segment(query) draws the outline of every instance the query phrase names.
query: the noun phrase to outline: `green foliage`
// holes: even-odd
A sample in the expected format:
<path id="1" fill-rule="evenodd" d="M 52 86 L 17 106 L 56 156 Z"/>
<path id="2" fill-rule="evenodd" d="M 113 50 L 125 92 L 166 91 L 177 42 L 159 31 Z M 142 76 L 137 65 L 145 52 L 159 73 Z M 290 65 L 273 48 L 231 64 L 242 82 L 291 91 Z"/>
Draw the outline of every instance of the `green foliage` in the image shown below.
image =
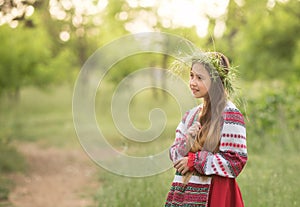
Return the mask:
<path id="1" fill-rule="evenodd" d="M 263 79 L 282 78 L 289 79 L 292 73 L 300 69 L 293 63 L 294 55 L 299 58 L 299 54 L 296 53 L 300 30 L 299 23 L 299 14 L 294 14 L 300 10 L 300 5 L 296 0 L 292 0 L 288 3 L 284 4 L 277 3 L 274 8 L 270 9 L 257 7 L 256 15 L 252 15 L 251 10 L 248 11 L 247 2 L 244 9 L 246 20 L 245 24 L 242 25 L 234 41 L 235 48 L 234 48 L 236 56 L 234 58 L 236 63 L 241 66 L 242 73 L 249 79 L 265 78 Z"/>
<path id="2" fill-rule="evenodd" d="M 32 84 L 41 86 L 47 83 L 48 77 L 50 71 L 47 70 L 43 67 L 45 63 L 50 57 L 49 44 L 47 41 L 44 31 L 36 29 L 24 29 L 22 28 L 12 29 L 7 26 L 2 26 L 0 29 L 1 46 L 0 53 L 0 87 L 2 91 L 6 90 L 12 93 L 16 93 L 23 86 Z"/>
<path id="3" fill-rule="evenodd" d="M 300 39 L 294 44 L 296 44 L 295 49 L 295 51 L 292 58 L 292 64 L 293 64 L 295 69 L 294 74 L 291 78 L 290 76 L 291 79 L 294 78 L 296 82 L 298 80 L 300 79 L 298 79 L 300 76 Z"/>
<path id="4" fill-rule="evenodd" d="M 132 55 L 121 60 L 117 62 L 114 66 L 110 68 L 109 72 L 107 75 L 108 79 L 116 85 L 123 79 L 127 76 L 135 71 L 152 67 L 155 68 L 167 69 L 166 60 L 164 60 L 164 56 L 162 54 L 146 53 L 140 53 L 142 54 L 138 54 Z"/>
<path id="5" fill-rule="evenodd" d="M 276 148 L 280 147 L 281 150 L 286 151 L 300 151 L 300 144 L 296 135 L 300 132 L 300 128 L 298 116 L 300 112 L 300 104 L 298 96 L 300 89 L 297 84 L 293 83 L 288 84 L 276 81 L 278 82 L 272 82 L 268 84 L 265 81 L 263 86 L 261 82 L 258 85 L 252 84 L 249 89 L 245 90 L 258 91 L 256 96 L 248 96 L 248 104 L 247 108 L 248 122 L 248 135 L 251 148 L 254 152 L 259 153 L 264 152 L 266 148 L 272 146 Z"/>
<path id="6" fill-rule="evenodd" d="M 77 71 L 72 66 L 74 63 L 76 58 L 69 48 L 62 48 L 54 54 L 53 51 L 53 43 L 44 27 L 40 25 L 43 23 L 40 21 L 35 21 L 36 27 L 30 27 L 20 26 L 14 29 L 11 28 L 6 25 L 0 26 L 0 36 L 1 40 L 0 55 L 0 94 L 5 93 L 11 96 L 18 98 L 19 94 L 21 88 L 32 85 L 41 88 L 45 88 L 45 87 L 55 83 L 55 84 L 67 81 L 73 81 Z"/>

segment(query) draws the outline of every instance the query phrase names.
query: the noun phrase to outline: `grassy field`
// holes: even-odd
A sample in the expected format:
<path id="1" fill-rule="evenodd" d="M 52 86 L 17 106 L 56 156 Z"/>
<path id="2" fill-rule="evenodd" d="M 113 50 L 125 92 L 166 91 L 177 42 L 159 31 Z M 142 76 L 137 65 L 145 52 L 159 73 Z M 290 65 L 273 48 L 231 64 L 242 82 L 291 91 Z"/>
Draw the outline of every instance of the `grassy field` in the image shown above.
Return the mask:
<path id="1" fill-rule="evenodd" d="M 300 182 L 299 176 L 296 175 L 300 167 L 298 154 L 285 154 L 284 156 L 275 149 L 274 154 L 250 155 L 248 164 L 237 180 L 239 184 L 243 197 L 245 205 L 247 207 L 256 206 L 254 207 L 293 206 L 299 206 L 300 200 L 299 195 L 300 191 L 298 187 L 297 187 Z M 144 178 L 130 178 L 122 177 L 105 172 L 100 177 L 104 184 L 104 186 L 96 193 L 96 198 L 99 202 L 99 206 L 114 206 L 118 207 L 125 206 L 163 206 L 168 191 L 174 175 L 174 170 L 171 169 L 161 174 L 152 177 Z"/>
<path id="2" fill-rule="evenodd" d="M 246 207 L 300 206 L 300 190 L 298 186 L 300 182 L 298 174 L 300 170 L 300 158 L 298 152 L 299 143 L 294 135 L 298 134 L 300 127 L 289 130 L 289 122 L 282 123 L 287 117 L 272 122 L 257 122 L 258 116 L 251 116 L 253 106 L 249 106 L 247 126 L 249 160 L 244 170 L 237 179 L 241 189 Z M 42 91 L 32 88 L 28 88 L 22 91 L 20 103 L 12 103 L 4 97 L 0 101 L 0 133 L 1 139 L 0 174 L 18 170 L 22 171 L 26 168 L 20 156 L 11 147 L 14 142 L 38 142 L 43 145 L 72 148 L 79 146 L 72 120 L 72 87 L 63 86 Z M 113 123 L 109 107 L 111 102 L 107 99 L 111 96 L 112 86 L 107 85 L 104 91 L 97 95 L 96 117 L 109 143 L 117 149 L 123 149 L 125 145 L 127 154 L 142 156 L 158 152 L 168 147 L 173 142 L 174 130 L 180 119 L 180 112 L 172 97 L 164 98 L 160 96 L 154 99 L 152 90 L 136 95 L 130 114 L 133 124 L 140 129 L 146 129 L 149 125 L 148 114 L 154 106 L 161 108 L 165 111 L 168 122 L 164 132 L 155 141 L 148 143 L 137 143 L 124 138 L 116 129 Z M 123 206 L 163 206 L 168 191 L 173 178 L 174 170 L 170 169 L 165 172 L 154 176 L 143 178 L 130 178 L 116 175 L 104 170 L 98 175 L 102 185 L 92 196 L 97 202 L 99 207 L 106 206 L 112 207 Z M 0 191 L 3 195 L 0 200 L 6 197 L 11 184 L 0 177 Z M 273 124 L 264 131 L 256 130 L 259 124 L 269 124 Z M 250 93 L 249 100 L 259 99 L 257 95 Z M 261 106 L 267 104 L 257 103 Z M 281 133 L 284 129 L 285 134 Z"/>
<path id="3" fill-rule="evenodd" d="M 25 141 L 37 141 L 45 144 L 46 145 L 54 145 L 60 147 L 70 145 L 72 146 L 77 140 L 73 125 L 72 114 L 72 92 L 73 88 L 65 86 L 63 87 L 51 88 L 44 92 L 34 88 L 27 88 L 21 92 L 20 101 L 16 103 L 4 97 L 1 101 L 1 117 L 0 121 L 1 125 L 1 132 L 2 140 L 9 142 L 18 140 Z"/>

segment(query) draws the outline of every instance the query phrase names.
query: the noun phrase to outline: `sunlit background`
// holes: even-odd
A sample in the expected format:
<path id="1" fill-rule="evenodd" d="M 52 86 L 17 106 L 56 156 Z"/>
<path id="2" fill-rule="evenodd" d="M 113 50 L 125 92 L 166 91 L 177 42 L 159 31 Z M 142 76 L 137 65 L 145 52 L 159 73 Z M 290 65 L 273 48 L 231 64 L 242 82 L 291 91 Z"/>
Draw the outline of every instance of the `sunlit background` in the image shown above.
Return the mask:
<path id="1" fill-rule="evenodd" d="M 189 0 L 185 1 L 175 0 L 166 0 L 162 1 L 156 0 L 126 0 L 122 7 L 120 12 L 115 14 L 115 20 L 124 21 L 124 26 L 127 31 L 132 33 L 157 31 L 161 30 L 156 26 L 159 24 L 164 28 L 176 28 L 181 27 L 190 28 L 194 27 L 198 36 L 202 38 L 208 35 L 208 29 L 210 18 L 214 19 L 215 23 L 212 35 L 217 38 L 221 38 L 226 29 L 227 9 L 230 0 L 213 0 L 209 1 L 205 0 Z M 64 21 L 71 21 L 74 27 L 79 28 L 83 25 L 91 23 L 96 27 L 104 23 L 105 10 L 108 4 L 108 0 L 91 1 L 89 0 L 49 0 L 49 11 L 52 18 Z M 35 9 L 33 5 L 23 4 L 21 0 L 15 0 L 15 8 L 9 9 L 10 13 L 0 12 L 0 25 L 7 23 L 13 28 L 18 27 L 18 22 L 16 18 L 22 16 L 29 17 L 33 15 Z M 265 7 L 270 10 L 276 5 L 276 2 L 285 3 L 289 0 L 268 0 Z M 70 31 L 67 29 L 60 32 L 60 39 L 67 42 L 70 38 Z M 241 7 L 245 4 L 244 0 L 233 0 L 237 5 Z M 5 10 L 5 0 L 1 0 L 0 4 Z M 82 36 L 82 29 L 78 29 L 77 34 Z M 34 4 L 35 0 L 28 0 L 29 3 Z M 119 1 L 111 1 L 111 3 L 119 4 Z M 135 11 L 136 7 L 140 10 Z"/>

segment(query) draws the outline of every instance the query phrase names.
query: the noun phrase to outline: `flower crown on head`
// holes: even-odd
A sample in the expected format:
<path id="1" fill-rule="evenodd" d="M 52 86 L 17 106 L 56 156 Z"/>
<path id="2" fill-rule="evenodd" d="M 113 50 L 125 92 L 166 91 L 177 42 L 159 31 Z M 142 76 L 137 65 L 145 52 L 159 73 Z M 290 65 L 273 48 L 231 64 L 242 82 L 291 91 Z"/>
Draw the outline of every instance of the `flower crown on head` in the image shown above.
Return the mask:
<path id="1" fill-rule="evenodd" d="M 235 67 L 230 66 L 226 61 L 228 61 L 226 57 L 222 54 L 218 52 L 204 52 L 198 51 L 188 55 L 182 56 L 179 60 L 175 60 L 172 64 L 170 70 L 176 74 L 180 75 L 187 70 L 190 70 L 193 64 L 200 63 L 204 65 L 210 74 L 211 80 L 215 82 L 220 78 L 224 88 L 227 92 L 229 96 L 232 96 L 235 92 L 234 82 L 236 78 L 237 71 Z"/>

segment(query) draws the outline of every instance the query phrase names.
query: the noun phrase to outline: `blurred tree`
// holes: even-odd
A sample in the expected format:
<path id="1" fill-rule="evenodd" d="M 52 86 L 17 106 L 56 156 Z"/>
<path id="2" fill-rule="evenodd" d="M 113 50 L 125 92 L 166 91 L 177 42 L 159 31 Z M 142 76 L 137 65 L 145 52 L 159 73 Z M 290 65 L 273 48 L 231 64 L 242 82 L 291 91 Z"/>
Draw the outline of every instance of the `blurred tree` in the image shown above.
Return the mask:
<path id="1" fill-rule="evenodd" d="M 51 79 L 50 73 L 51 72 L 44 67 L 50 57 L 49 43 L 47 39 L 47 34 L 43 30 L 35 28 L 36 29 L 20 28 L 13 29 L 7 26 L 2 26 L 0 29 L 1 48 L 0 49 L 0 91 L 6 91 L 12 97 L 18 98 L 20 89 L 25 85 L 34 85 L 43 86 Z"/>
<path id="2" fill-rule="evenodd" d="M 13 22 L 25 20 L 25 27 L 34 28 L 39 20 L 46 31 L 49 44 L 51 44 L 51 58 L 68 55 L 73 68 L 80 68 L 91 54 L 99 47 L 114 39 L 131 32 L 140 32 L 139 27 L 143 31 L 161 31 L 180 35 L 190 40 L 200 47 L 210 50 L 220 50 L 227 54 L 236 65 L 242 65 L 240 69 L 247 79 L 252 79 L 258 77 L 276 77 L 279 72 L 284 72 L 286 76 L 292 71 L 299 71 L 299 41 L 299 0 L 284 1 L 276 0 L 251 0 L 247 1 L 237 0 L 230 0 L 226 13 L 216 16 L 200 8 L 202 4 L 198 4 L 203 16 L 209 20 L 208 35 L 204 38 L 199 36 L 198 28 L 205 27 L 205 24 L 181 26 L 170 16 L 161 12 L 160 7 L 164 2 L 157 2 L 153 4 L 146 4 L 141 1 L 132 1 L 122 0 L 117 3 L 111 1 L 99 0 L 88 1 L 52 0 L 45 1 L 37 0 L 12 1 L 0 1 L 1 13 L 6 15 L 17 14 L 16 8 L 20 8 L 22 15 L 11 19 Z M 115 73 L 119 78 L 113 77 L 113 79 L 118 80 L 134 70 L 129 66 L 122 69 L 123 73 Z M 167 61 L 166 57 L 160 58 L 155 57 L 157 60 L 150 60 L 151 64 L 165 66 Z M 40 19 L 31 18 L 32 8 Z M 222 30 L 225 23 L 226 29 L 223 34 Z M 131 64 L 137 64 L 136 60 Z M 173 7 L 169 7 L 171 12 Z M 60 56 L 62 50 L 64 54 Z M 160 64 L 154 63 L 160 61 Z"/>
<path id="3" fill-rule="evenodd" d="M 4 0 L 0 2 L 0 14 L 4 20 L 4 21 L 9 22 L 16 20 L 24 20 L 25 18 L 32 11 L 30 11 L 33 7 L 35 3 L 35 0 L 25 0 L 21 1 L 13 0 Z"/>
<path id="4" fill-rule="evenodd" d="M 0 95 L 4 93 L 17 100 L 19 97 L 20 89 L 25 86 L 33 85 L 38 87 L 43 88 L 53 83 L 65 82 L 67 80 L 74 80 L 74 73 L 72 70 L 74 59 L 72 52 L 67 48 L 63 48 L 59 51 L 53 51 L 53 42 L 43 25 L 43 19 L 39 17 L 38 12 L 30 19 L 35 23 L 36 27 L 28 27 L 25 25 L 18 26 L 17 28 L 12 28 L 7 25 L 0 26 L 0 37 L 1 41 L 0 54 Z"/>
<path id="5" fill-rule="evenodd" d="M 299 24 L 300 20 L 299 15 L 294 15 L 300 12 L 300 3 L 296 0 L 292 0 L 287 3 L 276 3 L 274 6 L 267 9 L 259 15 L 250 19 L 248 25 L 247 25 L 238 40 L 243 44 L 239 49 L 239 56 L 242 64 L 248 66 L 248 77 L 253 79 L 258 76 L 266 78 L 288 78 L 292 72 L 296 70 L 292 62 L 293 57 L 297 46 L 297 41 L 299 41 L 300 26 Z M 247 40 L 249 41 L 242 41 Z"/>
<path id="6" fill-rule="evenodd" d="M 294 76 L 291 72 L 299 74 L 300 67 L 296 65 L 300 57 L 297 51 L 299 46 L 300 20 L 300 5 L 298 0 L 282 1 L 269 0 L 265 1 L 255 0 L 250 0 L 241 4 L 235 3 L 240 1 L 231 1 L 228 8 L 227 21 L 227 28 L 224 36 L 220 39 L 216 39 L 217 45 L 221 47 L 223 51 L 233 59 L 236 65 L 241 65 L 240 71 L 247 80 L 252 80 L 257 78 L 270 79 L 276 78 L 289 79 Z"/>

